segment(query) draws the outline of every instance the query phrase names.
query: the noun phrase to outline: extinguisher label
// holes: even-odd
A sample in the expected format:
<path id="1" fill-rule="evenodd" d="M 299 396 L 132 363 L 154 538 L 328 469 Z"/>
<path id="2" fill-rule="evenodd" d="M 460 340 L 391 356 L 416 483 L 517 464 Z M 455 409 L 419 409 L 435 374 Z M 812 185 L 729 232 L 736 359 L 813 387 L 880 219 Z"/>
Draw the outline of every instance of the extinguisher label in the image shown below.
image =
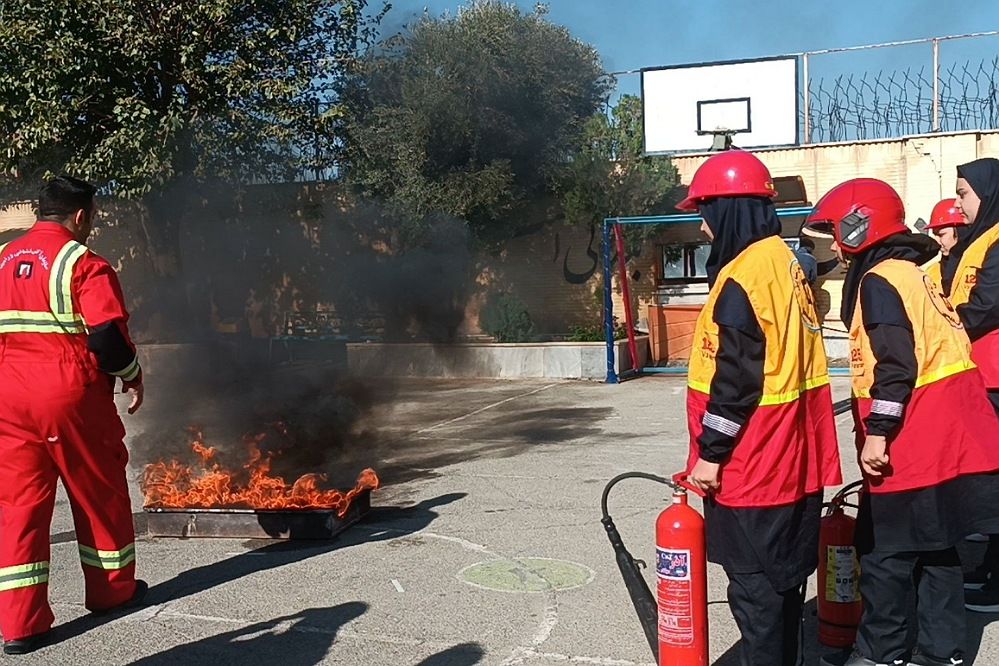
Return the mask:
<path id="1" fill-rule="evenodd" d="M 690 580 L 690 550 L 678 550 L 657 548 L 657 573 L 659 577 L 674 580 Z"/>
<path id="2" fill-rule="evenodd" d="M 825 595 L 826 601 L 836 603 L 852 603 L 860 600 L 859 584 L 860 572 L 859 564 L 854 547 L 845 545 L 827 546 L 826 556 L 827 554 Z"/>
<path id="3" fill-rule="evenodd" d="M 693 645 L 694 640 L 692 585 L 690 567 L 691 559 L 689 550 L 681 550 L 657 548 L 658 604 L 658 630 L 660 643 L 677 646 Z"/>

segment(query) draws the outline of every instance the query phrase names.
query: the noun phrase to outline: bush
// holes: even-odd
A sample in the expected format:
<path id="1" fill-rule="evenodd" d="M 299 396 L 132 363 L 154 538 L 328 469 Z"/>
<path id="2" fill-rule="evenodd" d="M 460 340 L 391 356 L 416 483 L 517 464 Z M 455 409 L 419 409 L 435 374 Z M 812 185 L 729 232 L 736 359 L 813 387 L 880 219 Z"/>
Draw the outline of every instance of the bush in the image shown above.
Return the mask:
<path id="1" fill-rule="evenodd" d="M 525 304 L 513 294 L 503 293 L 493 293 L 488 298 L 481 313 L 480 322 L 483 330 L 498 342 L 526 342 L 532 339 L 534 332 L 534 325 Z"/>
<path id="2" fill-rule="evenodd" d="M 594 324 L 585 326 L 576 325 L 571 328 L 569 336 L 567 336 L 566 341 L 571 342 L 592 342 L 605 341 L 605 333 L 603 324 Z M 627 337 L 627 331 L 626 326 L 618 322 L 617 317 L 614 317 L 614 340 L 620 340 Z"/>

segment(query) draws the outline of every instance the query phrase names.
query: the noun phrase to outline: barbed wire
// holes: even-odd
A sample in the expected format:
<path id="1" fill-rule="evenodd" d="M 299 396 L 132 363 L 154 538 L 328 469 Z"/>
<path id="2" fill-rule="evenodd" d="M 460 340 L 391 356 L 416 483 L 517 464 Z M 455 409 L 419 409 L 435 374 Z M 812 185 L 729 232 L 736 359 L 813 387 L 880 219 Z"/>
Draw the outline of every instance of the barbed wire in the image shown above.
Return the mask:
<path id="1" fill-rule="evenodd" d="M 908 135 L 934 132 L 932 71 L 926 66 L 915 69 L 844 74 L 830 79 L 822 78 L 810 80 L 808 85 L 809 103 L 809 119 L 812 143 L 895 138 Z M 996 96 L 999 91 L 999 55 L 989 61 L 956 63 L 941 70 L 939 78 L 939 130 L 945 132 L 999 128 L 999 106 Z M 804 122 L 804 106 L 802 102 L 798 121 Z"/>

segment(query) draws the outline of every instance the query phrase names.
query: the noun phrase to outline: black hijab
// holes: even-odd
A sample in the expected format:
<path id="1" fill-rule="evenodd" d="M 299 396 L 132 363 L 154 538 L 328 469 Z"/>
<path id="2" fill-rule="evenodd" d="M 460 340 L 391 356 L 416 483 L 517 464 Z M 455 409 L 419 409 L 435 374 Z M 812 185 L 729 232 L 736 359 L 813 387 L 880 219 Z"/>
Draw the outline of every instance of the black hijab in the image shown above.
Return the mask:
<path id="1" fill-rule="evenodd" d="M 939 244 L 931 236 L 909 232 L 894 235 L 852 257 L 844 281 L 840 316 L 847 329 L 851 327 L 852 318 L 855 310 L 861 280 L 866 273 L 882 261 L 890 259 L 908 260 L 920 266 L 935 257 L 939 251 Z"/>
<path id="2" fill-rule="evenodd" d="M 942 265 L 942 285 L 945 292 L 949 293 L 956 270 L 963 254 L 972 243 L 987 232 L 999 222 L 999 160 L 992 158 L 982 158 L 956 167 L 958 177 L 965 179 L 981 201 L 980 207 L 974 220 L 970 220 L 970 224 L 959 228 L 958 233 L 958 241 L 950 252 L 950 259 Z"/>
<path id="3" fill-rule="evenodd" d="M 721 270 L 751 244 L 768 237 L 780 235 L 781 225 L 771 200 L 760 197 L 721 197 L 703 202 L 699 206 L 699 211 L 714 236 L 706 265 L 709 286 L 713 286 Z"/>

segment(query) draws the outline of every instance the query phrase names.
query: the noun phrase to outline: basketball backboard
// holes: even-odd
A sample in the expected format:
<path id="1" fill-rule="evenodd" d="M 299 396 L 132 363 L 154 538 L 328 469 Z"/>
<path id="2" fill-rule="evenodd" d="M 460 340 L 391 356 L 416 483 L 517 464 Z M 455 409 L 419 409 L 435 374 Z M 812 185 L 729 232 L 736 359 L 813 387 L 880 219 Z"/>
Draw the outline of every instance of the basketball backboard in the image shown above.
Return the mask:
<path id="1" fill-rule="evenodd" d="M 797 56 L 770 58 L 641 69 L 644 118 L 645 154 L 659 154 L 689 151 L 706 151 L 712 148 L 713 134 L 723 130 L 734 134 L 733 143 L 741 148 L 787 145 L 796 145 L 798 141 L 798 89 Z"/>

